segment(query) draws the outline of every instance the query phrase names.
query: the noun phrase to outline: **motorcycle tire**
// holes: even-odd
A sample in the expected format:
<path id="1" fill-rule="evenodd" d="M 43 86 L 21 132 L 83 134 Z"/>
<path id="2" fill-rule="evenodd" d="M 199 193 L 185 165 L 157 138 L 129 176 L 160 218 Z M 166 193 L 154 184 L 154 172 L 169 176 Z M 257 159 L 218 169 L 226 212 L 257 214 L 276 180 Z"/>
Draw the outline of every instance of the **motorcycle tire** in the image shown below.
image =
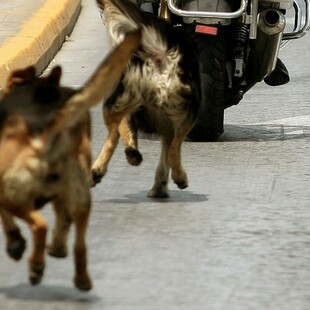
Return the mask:
<path id="1" fill-rule="evenodd" d="M 224 111 L 226 99 L 227 87 L 226 54 L 226 45 L 225 34 L 218 29 L 218 35 L 212 36 L 196 33 L 192 30 L 191 35 L 197 46 L 198 50 L 198 55 L 201 67 L 201 76 L 202 98 L 200 111 L 197 122 L 188 135 L 188 139 L 195 141 L 214 141 L 224 132 Z"/>

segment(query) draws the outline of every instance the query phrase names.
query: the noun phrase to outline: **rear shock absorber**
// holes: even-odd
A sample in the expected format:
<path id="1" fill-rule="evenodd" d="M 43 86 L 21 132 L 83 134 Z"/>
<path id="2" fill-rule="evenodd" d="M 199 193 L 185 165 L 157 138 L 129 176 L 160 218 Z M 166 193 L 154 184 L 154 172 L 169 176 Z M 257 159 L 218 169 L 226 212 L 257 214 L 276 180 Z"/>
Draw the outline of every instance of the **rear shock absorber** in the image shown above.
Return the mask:
<path id="1" fill-rule="evenodd" d="M 234 77 L 240 78 L 244 76 L 245 58 L 246 53 L 245 51 L 247 43 L 248 33 L 248 29 L 246 25 L 241 23 L 236 26 L 233 36 L 234 34 L 234 50 L 235 64 Z"/>

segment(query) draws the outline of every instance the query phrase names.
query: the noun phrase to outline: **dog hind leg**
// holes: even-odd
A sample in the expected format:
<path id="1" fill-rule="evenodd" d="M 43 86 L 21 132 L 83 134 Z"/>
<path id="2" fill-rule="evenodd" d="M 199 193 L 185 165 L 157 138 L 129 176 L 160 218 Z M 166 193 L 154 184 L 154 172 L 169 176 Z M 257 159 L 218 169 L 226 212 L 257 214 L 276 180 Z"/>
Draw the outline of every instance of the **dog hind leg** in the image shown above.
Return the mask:
<path id="1" fill-rule="evenodd" d="M 168 157 L 169 165 L 171 169 L 171 176 L 173 180 L 181 190 L 185 188 L 188 187 L 188 180 L 187 175 L 182 166 L 181 153 L 181 148 L 182 144 L 185 139 L 187 134 L 190 130 L 191 126 L 184 124 L 177 129 L 175 130 L 175 134 L 173 138 L 170 146 L 168 150 Z"/>
<path id="2" fill-rule="evenodd" d="M 169 172 L 170 168 L 169 169 L 168 153 L 169 147 L 171 143 L 171 138 L 166 137 L 162 137 L 162 143 L 160 159 L 158 165 L 156 169 L 155 178 L 153 187 L 149 190 L 148 195 L 148 197 L 155 198 L 168 198 L 169 196 L 168 183 L 169 176 Z"/>
<path id="3" fill-rule="evenodd" d="M 124 117 L 121 122 L 119 128 L 119 132 L 125 146 L 125 150 L 126 158 L 129 164 L 135 166 L 136 166 L 140 165 L 143 159 L 142 155 L 139 151 L 138 149 L 137 130 L 133 128 L 129 122 L 127 117 Z"/>
<path id="4" fill-rule="evenodd" d="M 93 164 L 91 169 L 92 175 L 92 186 L 94 186 L 101 181 L 105 174 L 106 174 L 109 162 L 110 161 L 117 146 L 120 137 L 119 130 L 119 126 L 121 122 L 124 117 L 125 113 L 114 113 L 108 108 L 104 106 L 103 113 L 104 121 L 108 130 L 108 134 L 101 151 L 100 154 Z"/>

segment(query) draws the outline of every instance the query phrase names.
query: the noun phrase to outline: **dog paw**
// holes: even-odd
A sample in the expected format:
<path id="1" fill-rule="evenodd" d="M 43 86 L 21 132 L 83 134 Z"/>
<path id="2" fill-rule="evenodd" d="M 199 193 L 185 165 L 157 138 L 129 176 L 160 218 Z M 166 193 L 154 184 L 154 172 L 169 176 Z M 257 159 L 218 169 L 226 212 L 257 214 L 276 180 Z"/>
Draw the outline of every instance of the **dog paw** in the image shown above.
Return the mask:
<path id="1" fill-rule="evenodd" d="M 99 183 L 100 183 L 103 177 L 104 177 L 104 173 L 99 172 L 95 170 L 92 170 L 92 176 L 91 185 L 90 183 L 91 187 L 97 186 L 95 185 Z"/>
<path id="2" fill-rule="evenodd" d="M 92 289 L 92 283 L 89 276 L 87 275 L 83 275 L 85 276 L 76 276 L 74 279 L 74 283 L 76 287 L 77 288 L 82 291 L 88 291 Z"/>
<path id="3" fill-rule="evenodd" d="M 129 147 L 125 149 L 125 152 L 127 160 L 130 165 L 136 166 L 140 165 L 143 159 L 142 154 L 136 149 L 132 147 Z"/>
<path id="4" fill-rule="evenodd" d="M 179 189 L 184 189 L 188 187 L 188 181 L 186 180 L 182 180 L 184 181 L 175 181 L 175 182 Z"/>
<path id="5" fill-rule="evenodd" d="M 188 187 L 188 179 L 186 173 L 181 171 L 181 172 L 176 173 L 172 173 L 172 178 L 174 182 L 178 187 L 180 189 L 184 189 Z"/>
<path id="6" fill-rule="evenodd" d="M 42 279 L 44 271 L 45 265 L 41 263 L 35 263 L 31 265 L 30 270 L 29 276 L 29 280 L 32 285 L 36 285 L 40 283 Z"/>
<path id="7" fill-rule="evenodd" d="M 7 246 L 7 252 L 10 257 L 15 260 L 20 260 L 26 248 L 26 241 L 22 238 L 19 239 L 9 243 Z"/>
<path id="8" fill-rule="evenodd" d="M 150 198 L 169 198 L 170 196 L 168 190 L 157 189 L 151 188 L 153 189 L 149 190 L 147 196 Z"/>
<path id="9" fill-rule="evenodd" d="M 58 258 L 63 258 L 67 256 L 68 252 L 66 247 L 62 245 L 50 245 L 48 249 L 48 254 L 51 256 Z"/>

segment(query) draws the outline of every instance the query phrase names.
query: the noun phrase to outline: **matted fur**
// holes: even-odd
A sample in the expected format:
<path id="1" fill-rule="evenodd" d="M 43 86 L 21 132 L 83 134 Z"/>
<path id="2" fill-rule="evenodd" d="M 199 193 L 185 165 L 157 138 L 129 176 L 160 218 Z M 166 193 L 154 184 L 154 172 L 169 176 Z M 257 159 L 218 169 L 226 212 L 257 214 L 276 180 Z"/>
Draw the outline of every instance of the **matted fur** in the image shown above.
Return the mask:
<path id="1" fill-rule="evenodd" d="M 128 162 L 133 165 L 140 165 L 142 157 L 137 148 L 137 131 L 141 130 L 146 132 L 159 134 L 162 141 L 161 157 L 157 169 L 154 184 L 148 195 L 152 197 L 168 197 L 167 185 L 170 167 L 172 172 L 172 178 L 179 188 L 184 188 L 188 186 L 187 177 L 181 163 L 181 144 L 194 124 L 199 109 L 200 93 L 199 65 L 196 57 L 194 45 L 186 39 L 182 31 L 159 19 L 153 15 L 141 11 L 135 4 L 128 0 L 97 0 L 98 5 L 104 10 L 104 19 L 112 45 L 118 44 L 128 32 L 138 28 L 142 29 L 142 39 L 141 46 L 132 59 L 118 87 L 109 100 L 104 104 L 103 111 L 104 120 L 108 129 L 108 136 L 99 156 L 92 166 L 94 184 L 98 183 L 107 171 L 108 164 L 116 147 L 120 134 L 125 145 L 125 150 Z"/>
<path id="2" fill-rule="evenodd" d="M 26 242 L 14 220 L 14 216 L 22 219 L 30 226 L 33 236 L 33 248 L 29 260 L 29 278 L 32 285 L 40 282 L 44 272 L 47 227 L 48 223 L 37 211 L 48 202 L 53 203 L 56 219 L 51 244 L 48 250 L 49 254 L 56 257 L 63 257 L 67 255 L 67 238 L 71 224 L 75 223 L 76 233 L 74 248 L 75 273 L 74 282 L 77 288 L 84 290 L 91 290 L 92 284 L 87 270 L 86 233 L 90 209 L 90 168 L 91 160 L 89 108 L 111 94 L 120 78 L 132 53 L 137 49 L 141 38 L 140 30 L 126 37 L 122 43 L 107 57 L 83 88 L 77 90 L 60 86 L 61 67 L 55 67 L 47 77 L 37 78 L 33 67 L 13 72 L 10 77 L 4 94 L 0 101 L 0 214 L 7 243 L 7 254 L 16 261 L 21 258 L 25 249 Z"/>

